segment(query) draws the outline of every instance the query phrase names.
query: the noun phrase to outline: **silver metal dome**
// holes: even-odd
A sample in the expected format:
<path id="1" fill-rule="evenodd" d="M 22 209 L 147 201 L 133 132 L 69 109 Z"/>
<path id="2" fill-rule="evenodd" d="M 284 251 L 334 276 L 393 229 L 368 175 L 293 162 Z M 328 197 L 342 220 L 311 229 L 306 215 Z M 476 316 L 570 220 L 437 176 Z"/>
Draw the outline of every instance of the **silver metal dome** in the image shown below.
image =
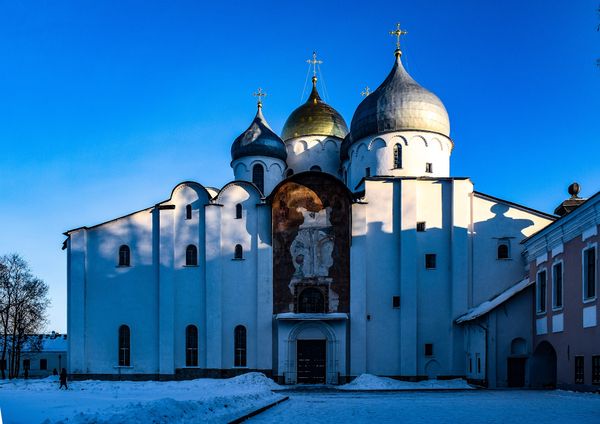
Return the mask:
<path id="1" fill-rule="evenodd" d="M 285 145 L 281 138 L 270 128 L 262 113 L 262 106 L 259 102 L 257 113 L 249 128 L 236 138 L 231 147 L 231 153 L 232 161 L 242 157 L 251 156 L 264 156 L 276 158 L 285 161 L 287 158 L 287 153 Z"/>
<path id="2" fill-rule="evenodd" d="M 390 73 L 381 85 L 361 102 L 356 110 L 351 123 L 350 136 L 350 144 L 364 137 L 387 132 L 405 130 L 429 131 L 439 133 L 449 137 L 450 129 L 448 114 L 442 102 L 436 95 L 419 85 L 405 70 L 400 59 L 401 55 L 397 50 L 395 63 Z"/>

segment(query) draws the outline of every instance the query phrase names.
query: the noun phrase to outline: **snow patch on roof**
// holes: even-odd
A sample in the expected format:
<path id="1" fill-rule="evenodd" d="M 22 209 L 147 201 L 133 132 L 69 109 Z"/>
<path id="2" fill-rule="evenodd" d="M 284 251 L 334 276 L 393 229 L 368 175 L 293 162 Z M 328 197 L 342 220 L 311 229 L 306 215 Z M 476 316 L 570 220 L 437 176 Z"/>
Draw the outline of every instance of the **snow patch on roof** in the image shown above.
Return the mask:
<path id="1" fill-rule="evenodd" d="M 481 316 L 486 314 L 515 295 L 531 285 L 535 281 L 530 281 L 526 277 L 525 279 L 514 285 L 509 288 L 492 299 L 482 303 L 478 306 L 469 310 L 467 313 L 455 320 L 457 324 L 473 320 Z"/>

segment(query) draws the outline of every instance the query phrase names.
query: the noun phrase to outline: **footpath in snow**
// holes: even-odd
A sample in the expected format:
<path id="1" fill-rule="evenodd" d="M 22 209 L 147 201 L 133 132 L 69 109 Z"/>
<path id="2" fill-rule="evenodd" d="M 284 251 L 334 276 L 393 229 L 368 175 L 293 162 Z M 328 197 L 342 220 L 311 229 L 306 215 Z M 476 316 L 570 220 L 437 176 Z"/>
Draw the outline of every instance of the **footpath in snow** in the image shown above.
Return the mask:
<path id="1" fill-rule="evenodd" d="M 283 398 L 280 394 L 270 391 L 281 387 L 260 373 L 249 373 L 230 379 L 202 379 L 183 381 L 157 382 L 99 381 L 93 380 L 69 382 L 69 390 L 58 390 L 58 382 L 52 377 L 40 380 L 24 380 L 0 381 L 0 412 L 4 423 L 84 424 L 125 423 L 132 424 L 145 423 L 196 423 L 200 422 L 225 423 Z"/>
<path id="2" fill-rule="evenodd" d="M 474 389 L 464 379 L 441 380 L 426 380 L 418 382 L 411 382 L 395 380 L 390 378 L 376 376 L 369 374 L 362 374 L 351 382 L 336 388 L 340 390 L 455 390 Z"/>

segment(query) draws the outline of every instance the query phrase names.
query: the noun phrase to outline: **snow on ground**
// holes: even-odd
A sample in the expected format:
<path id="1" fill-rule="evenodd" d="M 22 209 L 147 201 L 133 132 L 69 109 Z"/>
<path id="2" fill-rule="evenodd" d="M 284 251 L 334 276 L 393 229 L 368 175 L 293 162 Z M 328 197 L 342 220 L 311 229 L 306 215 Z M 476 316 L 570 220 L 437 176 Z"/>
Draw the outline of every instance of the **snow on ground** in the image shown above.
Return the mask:
<path id="1" fill-rule="evenodd" d="M 466 390 L 462 391 L 391 392 L 305 392 L 289 393 L 290 399 L 250 419 L 247 423 L 300 424 L 314 423 L 325 424 L 343 424 L 364 423 L 391 424 L 519 424 L 546 423 L 575 424 L 600 424 L 600 395 L 559 391 L 517 390 Z"/>
<path id="2" fill-rule="evenodd" d="M 0 381 L 0 410 L 4 423 L 62 423 L 69 424 L 108 423 L 170 423 L 227 422 L 282 398 L 270 390 L 281 387 L 260 373 L 248 373 L 231 379 L 202 379 L 183 381 L 157 382 L 136 382 L 122 381 L 116 382 L 89 380 L 69 382 L 69 391 L 58 390 L 58 383 L 54 377 L 38 380 L 24 380 Z"/>
<path id="3" fill-rule="evenodd" d="M 337 387 L 341 390 L 437 390 L 460 389 L 474 389 L 464 379 L 441 380 L 426 380 L 418 382 L 411 382 L 395 380 L 390 378 L 376 376 L 369 374 L 362 374 L 351 382 L 347 384 Z"/>

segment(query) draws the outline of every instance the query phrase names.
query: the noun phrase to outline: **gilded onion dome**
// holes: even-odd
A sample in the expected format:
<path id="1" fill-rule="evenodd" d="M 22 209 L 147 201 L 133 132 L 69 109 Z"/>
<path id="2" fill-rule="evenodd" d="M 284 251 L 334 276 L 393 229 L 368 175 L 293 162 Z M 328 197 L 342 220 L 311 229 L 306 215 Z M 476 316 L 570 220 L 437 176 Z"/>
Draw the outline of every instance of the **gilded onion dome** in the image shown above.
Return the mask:
<path id="1" fill-rule="evenodd" d="M 348 133 L 347 124 L 341 115 L 333 108 L 323 101 L 320 97 L 316 87 L 317 78 L 313 77 L 312 82 L 313 86 L 309 97 L 306 102 L 293 111 L 288 118 L 283 127 L 282 136 L 283 140 L 287 140 L 292 138 L 311 135 L 331 136 L 339 138 L 344 138 Z"/>
<path id="2" fill-rule="evenodd" d="M 282 140 L 269 126 L 262 113 L 262 105 L 259 101 L 257 113 L 249 128 L 236 138 L 232 145 L 231 150 L 232 161 L 247 156 L 264 156 L 276 158 L 285 161 L 287 157 L 286 147 Z"/>
<path id="3" fill-rule="evenodd" d="M 353 142 L 368 136 L 394 131 L 411 130 L 436 132 L 449 137 L 450 131 L 450 126 L 448 114 L 442 102 L 436 95 L 419 85 L 407 72 L 404 68 L 401 61 L 401 52 L 397 49 L 395 63 L 390 73 L 381 85 L 361 102 L 355 112 L 351 123 L 350 138 L 349 143 L 346 143 L 346 151 L 340 153 L 347 155 L 347 150 Z"/>

